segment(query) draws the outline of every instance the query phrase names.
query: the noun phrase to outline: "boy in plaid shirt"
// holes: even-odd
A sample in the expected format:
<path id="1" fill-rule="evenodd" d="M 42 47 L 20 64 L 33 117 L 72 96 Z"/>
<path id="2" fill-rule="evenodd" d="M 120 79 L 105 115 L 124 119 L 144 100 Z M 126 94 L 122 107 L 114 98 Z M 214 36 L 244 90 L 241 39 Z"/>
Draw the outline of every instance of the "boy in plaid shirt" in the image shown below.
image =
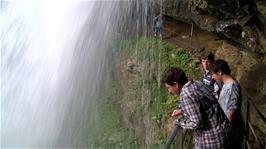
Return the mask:
<path id="1" fill-rule="evenodd" d="M 232 130 L 231 126 L 226 116 L 209 88 L 200 81 L 189 81 L 184 73 L 181 69 L 177 68 L 172 68 L 164 74 L 163 83 L 169 92 L 175 94 L 180 94 L 180 109 L 174 110 L 172 116 L 183 115 L 180 119 L 176 120 L 176 125 L 183 129 L 189 129 L 193 130 L 193 134 L 195 146 L 196 149 L 223 149 L 227 148 L 231 144 Z"/>

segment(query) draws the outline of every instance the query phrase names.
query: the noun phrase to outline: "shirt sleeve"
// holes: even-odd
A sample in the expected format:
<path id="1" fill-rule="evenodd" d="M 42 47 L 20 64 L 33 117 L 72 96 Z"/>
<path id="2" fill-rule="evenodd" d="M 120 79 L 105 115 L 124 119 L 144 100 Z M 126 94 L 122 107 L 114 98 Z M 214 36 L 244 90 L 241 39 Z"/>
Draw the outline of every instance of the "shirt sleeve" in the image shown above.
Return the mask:
<path id="1" fill-rule="evenodd" d="M 241 99 L 240 95 L 241 97 L 240 91 L 241 93 L 240 88 L 237 84 L 233 84 L 232 87 L 230 96 L 228 102 L 228 111 L 239 109 L 240 109 L 241 105 L 241 102 L 240 97 Z"/>
<path id="2" fill-rule="evenodd" d="M 183 113 L 183 117 L 181 119 L 177 120 L 176 124 L 183 128 L 184 129 L 196 129 L 199 127 L 199 123 L 200 125 L 202 119 L 201 114 L 199 107 L 199 105 L 196 100 L 196 98 L 192 95 L 188 93 L 190 92 L 187 92 L 182 95 L 184 96 L 181 96 L 181 101 L 180 105 L 182 113 Z"/>

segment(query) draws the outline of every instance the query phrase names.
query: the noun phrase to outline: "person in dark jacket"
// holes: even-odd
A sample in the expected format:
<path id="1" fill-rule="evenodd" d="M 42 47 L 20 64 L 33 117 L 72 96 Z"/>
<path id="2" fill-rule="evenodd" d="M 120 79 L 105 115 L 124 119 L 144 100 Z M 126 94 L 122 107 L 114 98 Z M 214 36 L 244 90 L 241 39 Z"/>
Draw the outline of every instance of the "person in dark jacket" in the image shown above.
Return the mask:
<path id="1" fill-rule="evenodd" d="M 220 91 L 222 87 L 222 82 L 217 82 L 213 79 L 212 78 L 212 74 L 210 70 L 211 66 L 212 67 L 214 60 L 214 55 L 210 52 L 205 51 L 205 49 L 202 50 L 203 52 L 201 56 L 201 62 L 203 71 L 203 75 L 202 82 L 206 85 L 212 90 L 213 90 L 213 94 L 217 100 L 219 97 Z"/>

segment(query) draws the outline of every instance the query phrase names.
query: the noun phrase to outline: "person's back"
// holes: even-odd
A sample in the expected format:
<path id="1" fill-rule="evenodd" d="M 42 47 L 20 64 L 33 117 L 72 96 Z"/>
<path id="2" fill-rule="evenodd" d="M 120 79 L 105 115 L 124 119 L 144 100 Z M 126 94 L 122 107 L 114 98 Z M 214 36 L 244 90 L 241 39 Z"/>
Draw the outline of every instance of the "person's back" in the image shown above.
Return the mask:
<path id="1" fill-rule="evenodd" d="M 219 104 L 212 94 L 212 91 L 205 85 L 201 82 L 197 81 L 190 81 L 184 85 L 181 91 L 180 96 L 180 106 L 183 113 L 183 118 L 177 121 L 177 125 L 179 125 L 185 129 L 190 129 L 194 130 L 194 139 L 196 148 L 203 149 L 209 148 L 214 149 L 224 148 L 230 143 L 231 137 L 231 126 Z"/>
<path id="2" fill-rule="evenodd" d="M 163 19 L 159 18 L 156 20 L 155 27 L 158 28 L 162 28 L 162 20 Z"/>

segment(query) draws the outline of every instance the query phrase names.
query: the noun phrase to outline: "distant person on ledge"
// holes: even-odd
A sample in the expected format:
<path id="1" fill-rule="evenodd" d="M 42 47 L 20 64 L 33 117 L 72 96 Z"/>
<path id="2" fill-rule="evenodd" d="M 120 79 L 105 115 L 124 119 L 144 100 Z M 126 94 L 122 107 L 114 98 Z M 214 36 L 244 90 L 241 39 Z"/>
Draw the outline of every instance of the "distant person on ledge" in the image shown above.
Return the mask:
<path id="1" fill-rule="evenodd" d="M 213 95 L 211 90 L 205 85 L 199 81 L 188 80 L 187 76 L 181 69 L 173 67 L 165 73 L 162 82 L 168 91 L 168 92 L 173 94 L 180 95 L 179 109 L 173 111 L 172 116 L 177 116 L 181 115 L 181 118 L 175 121 L 175 125 L 182 129 L 189 129 L 193 131 L 194 145 L 196 149 L 226 149 L 231 143 L 232 133 L 232 129 L 230 123 L 227 118 L 220 106 L 218 102 Z"/>
<path id="2" fill-rule="evenodd" d="M 220 105 L 227 116 L 232 125 L 233 131 L 233 139 L 234 145 L 233 143 L 232 149 L 241 149 L 242 143 L 244 136 L 244 124 L 243 119 L 241 113 L 241 88 L 238 82 L 230 75 L 231 71 L 227 62 L 223 60 L 220 59 L 215 61 L 212 68 L 212 78 L 217 81 L 222 82 L 224 84 L 221 91 L 218 102 L 220 103 Z"/>
<path id="3" fill-rule="evenodd" d="M 156 37 L 157 36 L 162 37 L 163 27 L 163 23 L 162 16 L 160 13 L 159 15 L 155 17 L 153 21 L 154 29 L 154 36 Z"/>

